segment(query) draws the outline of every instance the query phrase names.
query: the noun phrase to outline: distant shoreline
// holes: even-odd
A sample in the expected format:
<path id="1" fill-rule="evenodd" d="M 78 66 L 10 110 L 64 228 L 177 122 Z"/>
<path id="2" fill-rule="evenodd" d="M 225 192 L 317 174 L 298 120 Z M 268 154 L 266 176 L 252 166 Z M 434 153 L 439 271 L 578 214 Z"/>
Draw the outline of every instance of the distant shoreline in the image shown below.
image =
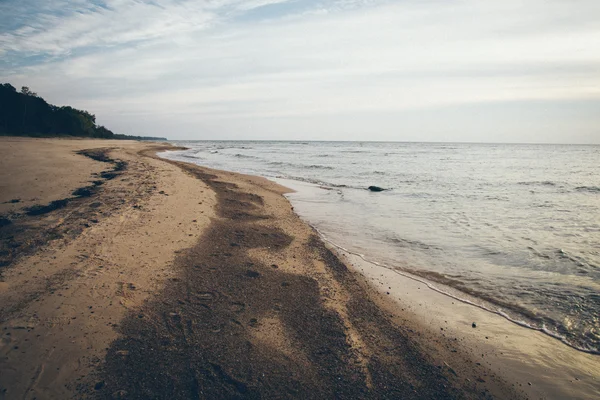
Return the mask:
<path id="1" fill-rule="evenodd" d="M 445 142 L 433 141 L 429 142 L 419 141 L 397 141 L 375 140 L 312 140 L 292 139 L 288 140 L 276 139 L 169 139 L 168 137 L 167 141 L 172 142 L 280 142 L 303 143 L 313 142 L 320 143 L 395 143 L 418 144 L 451 145 L 489 145 L 493 146 L 500 145 L 525 145 L 558 146 L 600 146 L 600 143 L 573 143 L 551 142 L 542 143 L 538 142 L 509 142 L 505 143 L 497 142 Z"/>
<path id="2" fill-rule="evenodd" d="M 0 137 L 5 137 L 14 138 L 19 137 L 26 138 L 49 139 L 58 139 L 81 140 L 91 139 L 104 140 L 127 140 L 150 141 L 154 141 L 165 142 L 170 141 L 166 138 L 162 137 L 148 137 L 144 136 L 124 135 L 115 135 L 109 138 L 93 138 L 82 136 L 65 135 L 53 134 L 52 135 L 31 133 L 22 134 L 0 133 Z"/>

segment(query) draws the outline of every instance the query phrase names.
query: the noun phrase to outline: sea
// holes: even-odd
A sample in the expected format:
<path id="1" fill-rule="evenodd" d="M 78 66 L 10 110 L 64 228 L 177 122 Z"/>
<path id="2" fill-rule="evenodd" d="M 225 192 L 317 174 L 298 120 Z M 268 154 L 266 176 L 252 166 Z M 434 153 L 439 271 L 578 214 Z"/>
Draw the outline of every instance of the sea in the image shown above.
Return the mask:
<path id="1" fill-rule="evenodd" d="M 578 350 L 600 355 L 600 146 L 583 145 L 368 142 L 281 141 L 178 141 L 173 143 L 190 149 L 163 153 L 163 157 L 214 168 L 267 177 L 296 191 L 287 195 L 297 213 L 310 224 L 332 245 L 361 256 L 364 260 L 423 280 L 432 289 L 500 315 L 526 328 L 539 330 Z M 377 193 L 367 189 L 376 185 L 386 190 Z"/>

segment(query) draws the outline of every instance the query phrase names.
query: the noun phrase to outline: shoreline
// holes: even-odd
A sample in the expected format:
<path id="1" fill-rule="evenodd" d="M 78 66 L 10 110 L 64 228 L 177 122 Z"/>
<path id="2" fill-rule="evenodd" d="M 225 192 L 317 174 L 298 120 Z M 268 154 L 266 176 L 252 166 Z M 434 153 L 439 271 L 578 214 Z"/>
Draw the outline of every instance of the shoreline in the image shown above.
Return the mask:
<path id="1" fill-rule="evenodd" d="M 135 398 L 167 395 L 176 398 L 221 396 L 266 397 L 280 396 L 318 398 L 328 397 L 377 398 L 393 397 L 416 398 L 525 398 L 522 388 L 514 388 L 486 365 L 478 365 L 472 356 L 451 345 L 449 338 L 426 327 L 409 312 L 402 311 L 346 261 L 337 256 L 295 212 L 283 194 L 286 189 L 266 179 L 166 160 L 150 154 L 165 148 L 151 144 L 119 142 L 107 154 L 129 163 L 122 175 L 100 186 L 99 192 L 80 202 L 36 218 L 49 224 L 80 224 L 93 209 L 98 221 L 82 227 L 80 231 L 39 246 L 32 256 L 24 256 L 2 271 L 1 304 L 24 303 L 1 318 L 0 371 L 11 371 L 0 375 L 0 398 L 24 397 Z M 78 142 L 78 147 L 113 147 L 108 141 Z M 33 146 L 51 142 L 31 140 Z M 23 288 L 28 296 L 16 296 Z"/>
<path id="2" fill-rule="evenodd" d="M 457 301 L 443 293 L 431 289 L 422 281 L 374 264 L 355 255 L 338 250 L 341 256 L 352 269 L 364 276 L 371 286 L 379 290 L 382 298 L 382 306 L 393 310 L 399 308 L 406 309 L 410 316 L 404 323 L 418 323 L 420 327 L 431 332 L 427 340 L 437 342 L 436 336 L 438 332 L 455 342 L 479 364 L 485 365 L 491 371 L 525 392 L 529 398 L 560 399 L 564 398 L 583 399 L 594 398 L 600 390 L 600 372 L 597 355 L 579 351 L 544 333 L 518 325 L 501 316 L 471 304 Z"/>
<path id="3" fill-rule="evenodd" d="M 363 255 L 349 250 L 341 246 L 326 238 L 317 228 L 313 227 L 320 235 L 322 240 L 338 251 L 343 255 L 358 257 L 365 263 L 371 264 L 378 267 L 392 270 L 396 274 L 402 277 L 424 285 L 429 289 L 444 296 L 469 306 L 474 307 L 491 314 L 498 316 L 515 325 L 521 328 L 541 333 L 580 353 L 592 355 L 600 355 L 600 351 L 579 347 L 569 342 L 562 336 L 543 328 L 539 328 L 512 317 L 507 314 L 459 296 L 443 289 L 444 285 L 440 282 L 430 281 L 423 277 L 418 275 L 414 275 L 409 272 L 398 269 L 393 269 L 385 265 L 378 262 L 366 259 Z"/>
<path id="4" fill-rule="evenodd" d="M 313 225 L 306 221 L 319 235 L 324 242 L 343 256 L 356 257 L 360 258 L 363 262 L 381 268 L 390 270 L 402 277 L 424 285 L 429 289 L 437 293 L 459 302 L 482 310 L 488 313 L 496 315 L 517 326 L 526 329 L 539 332 L 553 339 L 574 350 L 585 354 L 594 355 L 600 355 L 600 351 L 579 347 L 569 342 L 564 337 L 557 334 L 546 329 L 536 327 L 531 325 L 526 322 L 514 318 L 507 314 L 484 305 L 473 301 L 459 296 L 446 289 L 447 287 L 443 283 L 436 281 L 432 281 L 422 276 L 413 274 L 407 271 L 400 269 L 395 269 L 376 261 L 369 260 L 362 254 L 350 250 L 336 243 L 329 239 Z"/>
<path id="5" fill-rule="evenodd" d="M 447 294 L 439 283 L 433 284 L 443 289 L 431 289 L 426 278 L 406 276 L 399 278 L 392 275 L 403 274 L 351 253 L 336 244 L 331 242 L 306 220 L 302 218 L 319 236 L 348 266 L 367 280 L 386 299 L 394 290 L 398 296 L 389 309 L 392 313 L 411 304 L 414 311 L 410 319 L 419 321 L 416 330 L 422 330 L 425 326 L 431 332 L 430 341 L 437 342 L 436 331 L 442 327 L 441 336 L 448 336 L 449 330 L 447 324 L 451 318 L 455 324 L 462 325 L 459 330 L 450 328 L 451 334 L 460 339 L 462 347 L 472 354 L 474 359 L 490 356 L 484 363 L 499 376 L 508 378 L 530 397 L 537 398 L 593 398 L 600 390 L 600 369 L 597 364 L 597 355 L 571 346 L 557 338 L 539 330 L 523 326 L 500 314 Z M 413 280 L 413 287 L 424 286 L 437 293 L 436 301 L 432 301 L 427 312 L 417 311 L 423 303 L 429 301 L 423 291 L 413 289 L 408 300 L 400 288 L 409 285 L 406 280 Z M 437 313 L 436 319 L 430 318 L 426 313 L 440 306 L 446 314 Z M 387 274 L 389 282 L 383 282 L 377 278 L 383 273 Z M 284 185 L 291 183 L 284 179 L 275 179 L 276 183 Z M 461 302 L 464 307 L 455 307 L 454 302 Z M 475 320 L 478 327 L 474 329 L 471 325 Z M 479 312 L 472 313 L 471 308 L 476 308 Z M 458 312 L 459 316 L 447 317 Z M 506 341 L 498 339 L 502 334 Z M 480 353 L 471 351 L 476 348 Z M 555 357 L 557 362 L 550 362 Z"/>
<path id="6" fill-rule="evenodd" d="M 571 398 L 584 399 L 597 397 L 600 393 L 600 368 L 598 354 L 575 347 L 552 335 L 533 327 L 525 326 L 505 316 L 452 294 L 452 289 L 421 276 L 413 276 L 409 272 L 398 270 L 368 259 L 333 242 L 301 216 L 320 236 L 323 241 L 353 270 L 364 278 L 372 288 L 379 291 L 382 299 L 380 306 L 393 312 L 399 309 L 408 310 L 410 317 L 405 319 L 404 323 L 418 321 L 418 329 L 429 329 L 429 341 L 438 342 L 437 335 L 452 336 L 476 359 L 487 357 L 485 364 L 498 375 L 517 385 L 531 398 Z M 277 179 L 278 183 L 290 184 L 287 179 Z M 471 327 L 474 321 L 478 327 Z"/>
<path id="7" fill-rule="evenodd" d="M 514 174 L 506 172 L 502 160 L 512 159 L 510 147 L 499 147 L 491 153 L 484 147 L 476 145 L 453 146 L 411 145 L 380 146 L 375 143 L 350 143 L 342 144 L 309 142 L 303 147 L 293 143 L 191 142 L 187 151 L 167 152 L 164 157 L 184 161 L 190 161 L 209 167 L 263 176 L 295 189 L 295 193 L 288 195 L 298 212 L 335 242 L 394 269 L 399 269 L 437 283 L 457 296 L 507 314 L 511 318 L 562 336 L 570 343 L 583 349 L 599 350 L 596 294 L 600 289 L 596 267 L 600 264 L 593 244 L 596 216 L 595 193 L 584 191 L 595 186 L 590 173 L 565 174 L 566 169 L 555 169 L 545 161 L 531 169 L 527 169 L 526 158 L 515 159 Z M 587 156 L 580 161 L 569 153 L 561 153 L 565 164 L 572 168 L 581 162 L 582 170 L 590 172 L 594 169 Z M 373 184 L 390 189 L 376 194 L 364 189 Z M 519 151 L 547 154 L 546 149 L 521 147 Z M 468 166 L 484 166 L 488 162 L 490 169 L 485 168 L 470 179 L 473 172 Z M 583 148 L 571 150 L 587 155 L 591 154 Z"/>
<path id="8" fill-rule="evenodd" d="M 403 328 L 390 323 L 391 314 L 382 313 L 370 297 L 376 295 L 372 288 L 362 285 L 357 278 L 317 236 L 315 231 L 295 214 L 289 202 L 282 194 L 289 190 L 264 178 L 200 167 L 193 164 L 166 160 L 201 178 L 207 185 L 211 179 L 218 197 L 226 197 L 218 204 L 235 204 L 237 200 L 227 197 L 232 195 L 254 200 L 242 201 L 243 211 L 221 210 L 221 216 L 244 220 L 248 218 L 253 224 L 287 232 L 293 227 L 292 242 L 275 252 L 248 245 L 247 255 L 251 261 L 244 262 L 251 270 L 242 269 L 237 273 L 256 279 L 266 279 L 273 271 L 277 275 L 285 271 L 287 278 L 281 282 L 281 287 L 287 288 L 294 285 L 288 281 L 300 277 L 308 278 L 318 286 L 317 293 L 311 294 L 307 287 L 303 296 L 314 297 L 312 308 L 321 302 L 316 311 L 306 304 L 298 309 L 299 293 L 292 294 L 291 304 L 280 300 L 270 312 L 266 306 L 265 329 L 273 330 L 278 338 L 259 336 L 264 335 L 273 336 L 268 332 L 258 332 L 258 346 L 268 344 L 271 349 L 261 348 L 260 354 L 268 354 L 274 347 L 288 358 L 294 355 L 299 363 L 319 371 L 319 380 L 330 381 L 323 386 L 312 379 L 303 384 L 313 388 L 303 396 L 320 398 L 333 395 L 381 398 L 400 395 L 409 398 L 440 398 L 473 397 L 518 398 L 517 393 L 492 374 L 486 374 L 488 381 L 481 379 L 481 370 L 472 369 L 470 365 L 465 365 L 461 379 L 457 379 L 456 371 L 444 364 L 439 365 L 414 342 Z M 359 368 L 349 366 L 347 361 L 340 363 L 339 355 L 328 361 L 321 359 L 323 351 L 321 343 L 329 341 L 331 333 L 323 335 L 320 330 L 341 330 L 339 335 L 346 338 L 341 346 L 330 343 L 325 352 L 344 350 Z M 288 320 L 286 307 L 294 307 L 294 314 L 306 314 L 300 324 Z M 350 384 L 350 389 L 339 385 L 339 379 L 344 380 L 344 370 L 349 367 L 354 371 L 344 386 Z M 263 323 L 260 318 L 250 318 L 247 325 L 261 331 Z M 405 381 L 407 374 L 421 376 L 418 386 Z M 335 316 L 329 316 L 315 324 L 313 320 L 317 315 L 332 312 Z M 218 331 L 233 329 L 235 337 L 240 334 L 237 326 L 219 327 Z M 229 249 L 244 250 L 245 244 L 229 243 Z M 234 227 L 236 240 L 243 236 L 238 223 Z M 126 351 L 147 354 L 149 350 L 137 347 Z M 208 262 L 205 273 L 214 268 L 210 259 L 205 258 L 199 263 Z M 389 372 L 408 362 L 410 366 L 401 371 Z M 199 284 L 188 270 L 186 280 Z M 363 383 L 354 381 L 361 372 L 365 374 Z M 133 319 L 131 331 L 135 332 L 141 329 Z M 310 328 L 313 333 L 308 338 L 302 331 Z M 206 346 L 201 342 L 194 342 L 194 349 Z M 295 355 L 298 347 L 309 354 Z M 330 319 L 341 319 L 336 328 Z M 235 298 L 235 293 L 228 292 L 224 297 Z M 383 369 L 381 357 L 389 359 Z M 332 371 L 327 366 L 332 362 L 337 365 Z M 178 307 L 177 318 L 185 319 Z M 235 320 L 244 325 L 243 318 L 236 316 Z M 267 215 L 253 213 L 259 210 L 267 211 Z M 322 348 L 317 351 L 309 349 L 316 345 Z M 233 251 L 224 257 L 237 257 Z M 328 376 L 335 371 L 336 378 L 332 380 Z M 229 238 L 220 228 L 216 228 L 219 233 Z M 202 270 L 202 266 L 196 265 L 193 271 Z M 215 238 L 207 238 L 214 246 Z M 196 250 L 195 257 L 203 253 Z M 280 348 L 290 346 L 287 351 Z M 213 253 L 210 257 L 220 257 Z"/>

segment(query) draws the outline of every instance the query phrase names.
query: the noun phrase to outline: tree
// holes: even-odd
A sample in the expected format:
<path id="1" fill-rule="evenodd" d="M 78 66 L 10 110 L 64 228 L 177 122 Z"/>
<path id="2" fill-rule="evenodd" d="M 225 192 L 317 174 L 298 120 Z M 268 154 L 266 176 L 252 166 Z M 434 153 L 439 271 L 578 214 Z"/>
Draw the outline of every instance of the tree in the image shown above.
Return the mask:
<path id="1" fill-rule="evenodd" d="M 114 134 L 113 132 L 103 126 L 99 126 L 96 128 L 95 135 L 93 136 L 100 138 L 113 138 Z"/>
<path id="2" fill-rule="evenodd" d="M 1 84 L 0 87 L 9 91 L 12 92 L 16 93 L 16 88 L 10 84 L 8 83 L 3 83 L 5 84 Z"/>
<path id="3" fill-rule="evenodd" d="M 162 138 L 154 138 L 136 137 L 119 134 L 115 134 L 104 126 L 96 125 L 96 116 L 87 111 L 75 109 L 69 106 L 57 106 L 49 104 L 26 86 L 19 91 L 9 83 L 0 83 L 0 135 L 33 136 L 64 136 L 87 137 L 122 139 L 159 139 L 166 140 Z"/>
<path id="4" fill-rule="evenodd" d="M 30 87 L 23 86 L 21 89 L 21 93 L 27 96 L 38 97 L 37 93 L 33 92 L 28 88 Z"/>

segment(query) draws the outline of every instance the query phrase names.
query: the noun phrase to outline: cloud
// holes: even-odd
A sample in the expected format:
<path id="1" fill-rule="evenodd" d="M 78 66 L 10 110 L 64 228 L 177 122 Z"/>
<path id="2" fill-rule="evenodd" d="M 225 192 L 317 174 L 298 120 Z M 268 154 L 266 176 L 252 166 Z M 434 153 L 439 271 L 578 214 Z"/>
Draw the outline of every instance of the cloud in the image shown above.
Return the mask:
<path id="1" fill-rule="evenodd" d="M 287 0 L 260 0 L 248 1 L 230 0 L 212 2 L 206 1 L 157 0 L 151 1 L 121 0 L 107 0 L 102 3 L 63 0 L 44 5 L 45 2 L 26 2 L 23 9 L 30 18 L 21 18 L 21 26 L 9 32 L 5 32 L 0 35 L 0 43 L 4 49 L 25 53 L 60 55 L 68 54 L 80 48 L 124 45 L 173 37 L 203 30 L 215 24 L 229 13 L 252 10 L 269 4 L 285 2 Z M 10 1 L 0 9 L 6 14 L 18 12 L 14 1 Z"/>
<path id="2" fill-rule="evenodd" d="M 266 130 L 284 132 L 282 138 L 297 136 L 307 129 L 334 135 L 332 126 L 348 129 L 348 114 L 361 121 L 360 127 L 377 126 L 389 133 L 395 129 L 379 124 L 383 113 L 392 122 L 390 115 L 424 115 L 421 110 L 454 110 L 453 121 L 474 131 L 468 112 L 476 105 L 513 103 L 537 109 L 539 103 L 596 104 L 600 96 L 600 27 L 592 23 L 600 17 L 600 7 L 593 0 L 578 0 L 575 7 L 571 2 L 533 0 L 529 1 L 481 2 L 465 0 L 459 2 L 419 1 L 388 2 L 346 1 L 306 3 L 258 0 L 250 2 L 227 0 L 209 2 L 164 0 L 150 2 L 113 0 L 97 5 L 77 1 L 66 15 L 46 8 L 19 27 L 0 33 L 0 50 L 16 61 L 1 68 L 2 79 L 32 87 L 51 101 L 92 109 L 110 127 L 112 122 L 135 132 L 160 134 L 160 129 L 177 125 L 180 131 L 192 136 L 195 126 L 212 126 L 212 132 L 240 132 L 239 126 L 246 126 L 247 137 L 256 137 Z M 600 119 L 585 112 L 576 129 L 591 135 L 600 128 Z M 492 113 L 497 119 L 515 114 L 528 129 L 532 124 L 513 107 L 503 107 L 510 114 Z M 154 124 L 135 123 L 141 117 L 152 119 Z M 416 119 L 405 117 L 408 125 L 416 125 Z M 518 131 L 519 124 L 504 124 Z M 251 12 L 253 19 L 239 18 Z M 32 54 L 43 58 L 31 61 Z"/>

